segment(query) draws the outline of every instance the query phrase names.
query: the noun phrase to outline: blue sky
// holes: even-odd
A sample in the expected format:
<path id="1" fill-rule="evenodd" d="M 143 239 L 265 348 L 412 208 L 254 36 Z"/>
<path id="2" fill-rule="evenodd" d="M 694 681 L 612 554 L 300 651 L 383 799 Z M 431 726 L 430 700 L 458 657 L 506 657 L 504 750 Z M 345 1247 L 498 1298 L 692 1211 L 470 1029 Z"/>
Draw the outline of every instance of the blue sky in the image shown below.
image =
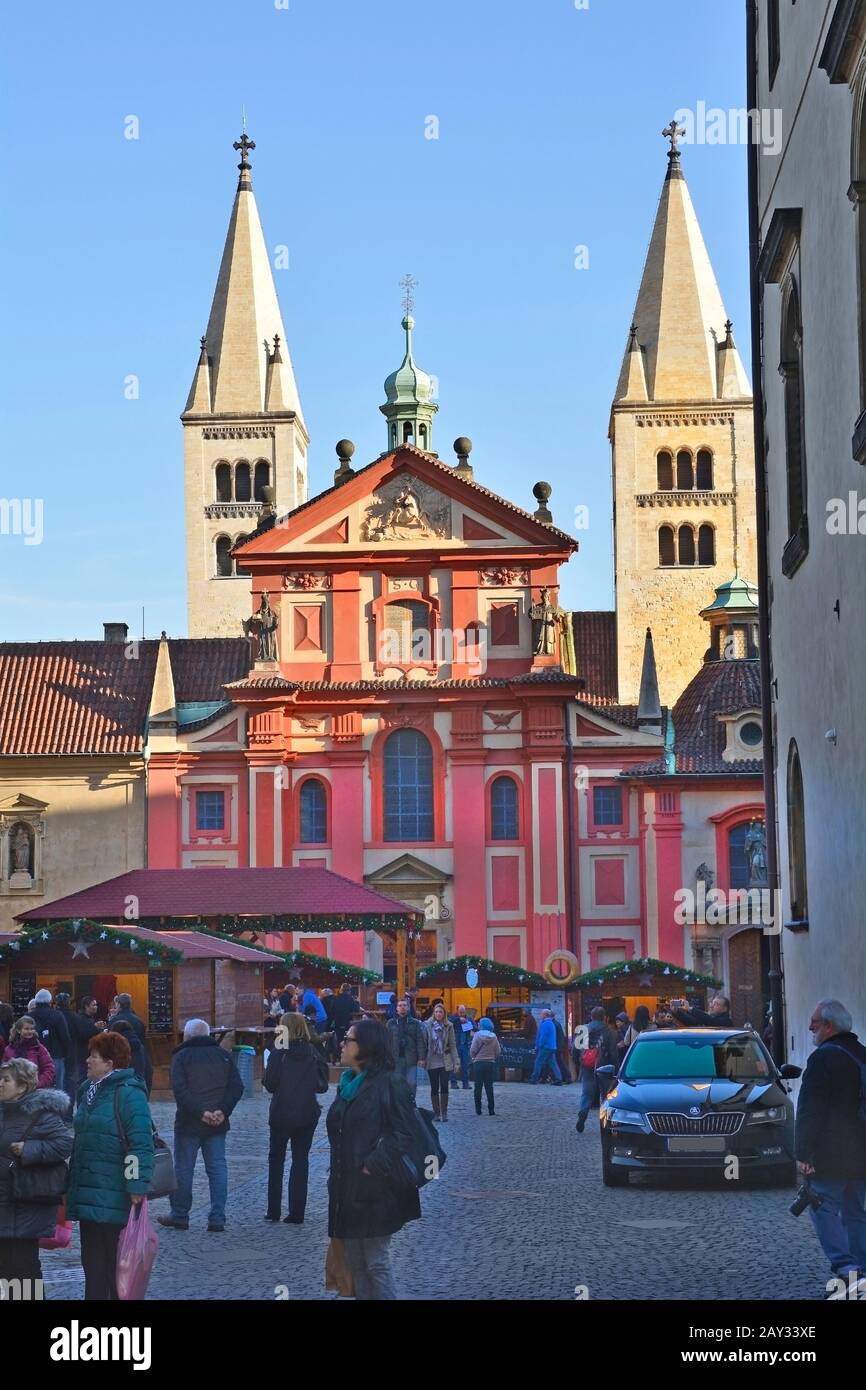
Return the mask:
<path id="1" fill-rule="evenodd" d="M 745 103 L 744 6 L 668 5 L 656 0 L 510 0 L 287 0 L 219 0 L 127 6 L 95 0 L 83 7 L 49 1 L 8 13 L 4 93 L 6 322 L 0 376 L 6 443 L 0 497 L 44 500 L 43 543 L 0 534 L 0 639 L 98 637 L 103 620 L 123 620 L 149 635 L 186 632 L 181 413 L 204 331 L 235 186 L 241 108 L 256 146 L 252 176 L 269 246 L 288 245 L 291 265 L 275 275 L 311 440 L 311 489 L 331 484 L 336 439 L 353 438 L 359 463 L 385 449 L 382 381 L 402 358 L 399 281 L 408 269 L 417 278 L 415 357 L 441 384 L 434 447 L 450 461 L 454 436 L 471 435 L 476 479 L 529 508 L 533 481 L 549 479 L 556 523 L 570 530 L 576 506 L 589 506 L 590 524 L 564 577 L 562 602 L 577 609 L 612 605 L 609 410 L 666 163 L 661 130 L 676 110 L 704 102 L 727 110 Z M 744 359 L 748 360 L 746 157 L 743 147 L 697 145 L 684 150 L 684 169 Z M 124 381 L 132 373 L 140 379 L 139 400 L 125 400 Z M 588 247 L 589 269 L 575 270 L 575 246 Z M 123 138 L 129 115 L 139 119 L 140 139 Z M 424 138 L 427 117 L 439 118 L 439 139 Z"/>

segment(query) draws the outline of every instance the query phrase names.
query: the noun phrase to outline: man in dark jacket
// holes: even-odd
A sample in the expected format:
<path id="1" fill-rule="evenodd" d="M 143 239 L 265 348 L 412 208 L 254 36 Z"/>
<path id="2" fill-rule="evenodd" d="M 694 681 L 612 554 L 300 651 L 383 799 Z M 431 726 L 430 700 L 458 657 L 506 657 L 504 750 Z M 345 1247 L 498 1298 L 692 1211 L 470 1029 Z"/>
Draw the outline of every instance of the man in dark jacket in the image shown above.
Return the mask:
<path id="1" fill-rule="evenodd" d="M 580 1085 L 579 1110 L 575 1128 L 579 1132 L 583 1132 L 590 1109 L 608 1092 L 608 1080 L 597 1075 L 597 1067 L 611 1065 L 616 1068 L 618 1061 L 618 1055 L 615 1032 L 607 1021 L 603 1007 L 596 1006 L 592 1009 L 586 1032 L 586 1045 L 580 1053 L 578 1080 Z"/>
<path id="2" fill-rule="evenodd" d="M 330 1019 L 333 1024 L 337 1044 L 341 1045 L 346 1033 L 355 1014 L 360 1008 L 358 1001 L 352 993 L 351 985 L 346 981 L 341 987 L 340 993 L 334 996 L 330 1011 Z"/>
<path id="3" fill-rule="evenodd" d="M 185 1025 L 183 1042 L 173 1053 L 170 1076 L 176 1104 L 174 1159 L 177 1188 L 171 1199 L 170 1215 L 157 1217 L 160 1224 L 182 1230 L 188 1229 L 192 1197 L 192 1184 L 198 1153 L 201 1149 L 208 1178 L 211 1202 L 207 1228 L 209 1232 L 222 1232 L 225 1227 L 225 1211 L 228 1188 L 228 1174 L 225 1152 L 225 1137 L 230 1127 L 229 1116 L 243 1093 L 243 1084 L 233 1059 L 210 1035 L 209 1025 L 202 1019 L 192 1019 Z"/>
<path id="4" fill-rule="evenodd" d="M 31 1014 L 36 1025 L 38 1039 L 50 1054 L 54 1063 L 55 1073 L 54 1082 L 57 1089 L 64 1090 L 66 1060 L 71 1055 L 72 1045 L 66 1021 L 62 1013 L 52 1006 L 52 995 L 48 989 L 39 989 L 34 998 L 34 1005 Z"/>
<path id="5" fill-rule="evenodd" d="M 812 1014 L 809 1025 L 816 1049 L 810 1058 L 801 1083 L 796 1115 L 795 1150 L 799 1171 L 821 1203 L 818 1209 L 809 1208 L 820 1243 L 830 1262 L 834 1276 L 846 1281 L 853 1270 L 858 1294 L 866 1294 L 866 1062 L 866 1049 L 852 1031 L 852 1015 L 839 1000 L 820 1000 Z"/>
<path id="6" fill-rule="evenodd" d="M 410 1004 L 407 998 L 396 1001 L 396 1017 L 388 1021 L 387 1026 L 395 1061 L 395 1071 L 406 1081 L 414 1100 L 417 1087 L 417 1070 L 427 1052 L 426 1040 L 422 1023 L 410 1015 Z"/>
<path id="7" fill-rule="evenodd" d="M 116 1021 L 124 1020 L 129 1022 L 145 1049 L 147 1044 L 145 1023 L 132 1009 L 132 999 L 129 994 L 121 993 L 114 997 L 114 1010 L 110 1016 L 108 1026 L 110 1030 Z"/>
<path id="8" fill-rule="evenodd" d="M 698 1008 L 672 1007 L 671 1011 L 674 1016 L 684 1027 L 702 1027 L 731 1028 L 735 1026 L 730 1014 L 730 1000 L 722 994 L 716 994 L 711 1001 L 707 1012 Z"/>

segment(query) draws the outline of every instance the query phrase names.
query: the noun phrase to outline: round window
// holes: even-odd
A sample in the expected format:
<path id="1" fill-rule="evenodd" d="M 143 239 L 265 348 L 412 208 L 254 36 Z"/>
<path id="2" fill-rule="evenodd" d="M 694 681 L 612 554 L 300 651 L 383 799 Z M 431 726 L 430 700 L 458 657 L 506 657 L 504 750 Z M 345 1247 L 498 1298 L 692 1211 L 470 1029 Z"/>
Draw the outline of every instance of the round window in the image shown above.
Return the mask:
<path id="1" fill-rule="evenodd" d="M 763 735 L 761 725 L 755 721 L 747 721 L 741 727 L 739 731 L 739 735 L 742 742 L 749 747 L 755 747 L 761 744 Z"/>

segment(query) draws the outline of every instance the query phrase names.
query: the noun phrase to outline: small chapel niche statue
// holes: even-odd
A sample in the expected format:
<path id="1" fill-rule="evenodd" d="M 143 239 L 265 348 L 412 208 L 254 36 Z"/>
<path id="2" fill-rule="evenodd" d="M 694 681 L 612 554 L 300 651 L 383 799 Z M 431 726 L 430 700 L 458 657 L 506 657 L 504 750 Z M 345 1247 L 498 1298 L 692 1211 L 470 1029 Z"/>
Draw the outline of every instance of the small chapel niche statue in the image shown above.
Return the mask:
<path id="1" fill-rule="evenodd" d="M 539 602 L 531 606 L 530 611 L 533 627 L 533 651 L 535 655 L 556 656 L 556 637 L 561 621 L 562 611 L 550 601 L 550 588 L 545 586 L 541 589 Z"/>
<path id="2" fill-rule="evenodd" d="M 278 662 L 277 639 L 278 615 L 269 603 L 269 596 L 267 592 L 263 592 L 258 610 L 244 622 L 244 628 L 248 637 L 254 633 L 258 640 L 258 650 L 255 662 Z"/>
<path id="3" fill-rule="evenodd" d="M 14 875 L 25 875 L 31 879 L 33 875 L 33 843 L 30 831 L 23 823 L 18 823 L 13 829 L 10 836 L 9 859 L 9 866 L 10 878 Z"/>
<path id="4" fill-rule="evenodd" d="M 766 835 L 764 823 L 758 820 L 752 820 L 749 824 L 744 843 L 744 847 L 749 866 L 749 887 L 763 887 L 768 886 L 768 875 L 766 855 Z"/>

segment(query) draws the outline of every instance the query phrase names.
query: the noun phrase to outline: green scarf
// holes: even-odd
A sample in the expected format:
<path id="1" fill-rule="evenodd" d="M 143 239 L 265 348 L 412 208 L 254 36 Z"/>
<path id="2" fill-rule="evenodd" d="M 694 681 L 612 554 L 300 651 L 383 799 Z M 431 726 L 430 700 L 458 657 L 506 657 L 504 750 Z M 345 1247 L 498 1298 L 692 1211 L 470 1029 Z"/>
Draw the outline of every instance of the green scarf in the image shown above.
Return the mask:
<path id="1" fill-rule="evenodd" d="M 354 1072 L 351 1068 L 347 1068 L 342 1074 L 338 1084 L 338 1094 L 347 1104 L 353 1100 L 367 1076 L 366 1071 Z"/>

